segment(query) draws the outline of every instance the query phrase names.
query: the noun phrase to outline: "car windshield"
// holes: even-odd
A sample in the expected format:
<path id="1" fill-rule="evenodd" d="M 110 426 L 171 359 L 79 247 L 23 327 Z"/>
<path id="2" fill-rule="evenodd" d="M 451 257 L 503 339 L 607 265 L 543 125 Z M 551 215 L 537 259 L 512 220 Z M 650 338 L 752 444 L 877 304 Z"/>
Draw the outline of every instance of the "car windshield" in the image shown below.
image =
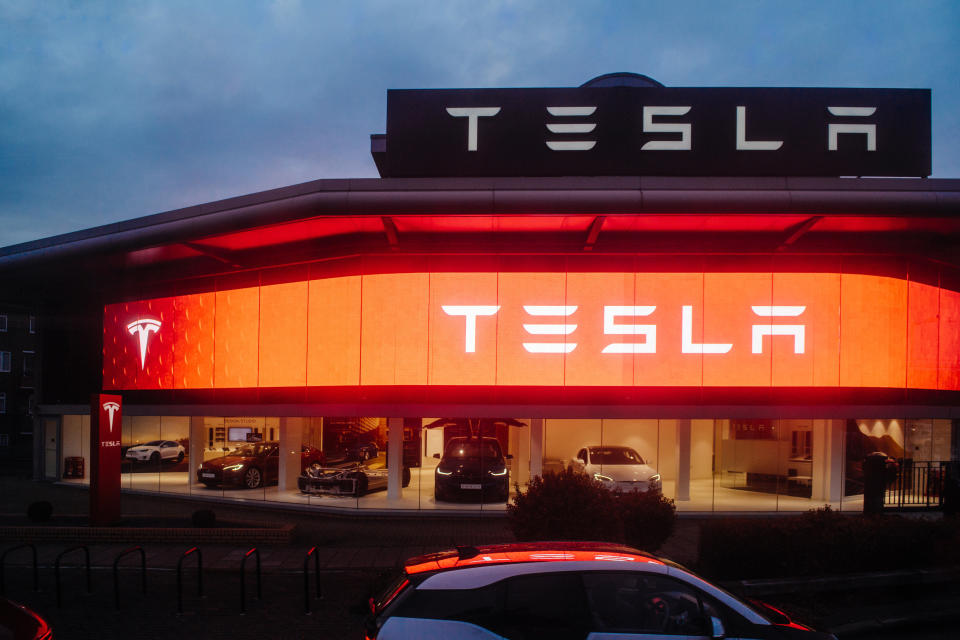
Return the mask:
<path id="1" fill-rule="evenodd" d="M 238 447 L 235 451 L 228 454 L 232 456 L 253 457 L 267 455 L 276 446 L 268 443 L 258 443 L 256 444 L 249 444 Z"/>
<path id="2" fill-rule="evenodd" d="M 638 453 L 632 449 L 627 447 L 590 447 L 590 461 L 592 464 L 611 465 L 631 465 L 644 464 L 644 461 Z"/>
<path id="3" fill-rule="evenodd" d="M 450 441 L 447 445 L 444 457 L 457 459 L 482 457 L 487 458 L 497 458 L 501 457 L 501 451 L 498 442 L 494 439 L 490 438 L 478 439 L 472 438 L 470 439 L 455 439 Z"/>
<path id="4" fill-rule="evenodd" d="M 157 441 L 152 441 L 148 442 L 140 446 L 160 446 L 162 442 L 163 441 L 155 440 Z"/>

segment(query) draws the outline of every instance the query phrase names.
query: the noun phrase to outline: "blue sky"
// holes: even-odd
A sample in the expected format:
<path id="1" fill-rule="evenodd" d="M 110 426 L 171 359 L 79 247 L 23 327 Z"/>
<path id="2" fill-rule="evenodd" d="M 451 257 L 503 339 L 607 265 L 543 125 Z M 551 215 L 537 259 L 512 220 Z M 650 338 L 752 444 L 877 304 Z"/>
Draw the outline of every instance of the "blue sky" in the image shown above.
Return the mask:
<path id="1" fill-rule="evenodd" d="M 577 86 L 596 75 L 622 70 L 646 74 L 669 86 L 799 86 L 931 88 L 933 100 L 933 177 L 960 178 L 960 2 L 915 0 L 858 2 L 789 1 L 687 2 L 522 0 L 409 2 L 391 1 L 155 1 L 76 2 L 0 0 L 0 246 L 318 178 L 377 177 L 369 151 L 369 134 L 384 132 L 388 88 Z"/>

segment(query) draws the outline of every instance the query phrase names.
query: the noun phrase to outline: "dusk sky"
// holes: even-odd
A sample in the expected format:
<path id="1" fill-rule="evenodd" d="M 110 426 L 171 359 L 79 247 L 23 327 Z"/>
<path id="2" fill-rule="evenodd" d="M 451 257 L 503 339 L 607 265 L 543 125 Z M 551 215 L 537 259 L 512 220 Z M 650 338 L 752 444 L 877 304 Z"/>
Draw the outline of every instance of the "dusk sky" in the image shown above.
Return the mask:
<path id="1" fill-rule="evenodd" d="M 0 0 L 0 247 L 205 202 L 321 178 L 377 177 L 369 148 L 369 134 L 384 133 L 388 88 L 574 87 L 597 75 L 618 71 L 640 72 L 672 87 L 753 86 L 932 88 L 933 176 L 960 179 L 960 2 L 919 0 L 858 2 L 780 1 L 565 2 L 556 0 L 398 2 L 394 1 L 180 1 L 79 2 Z"/>

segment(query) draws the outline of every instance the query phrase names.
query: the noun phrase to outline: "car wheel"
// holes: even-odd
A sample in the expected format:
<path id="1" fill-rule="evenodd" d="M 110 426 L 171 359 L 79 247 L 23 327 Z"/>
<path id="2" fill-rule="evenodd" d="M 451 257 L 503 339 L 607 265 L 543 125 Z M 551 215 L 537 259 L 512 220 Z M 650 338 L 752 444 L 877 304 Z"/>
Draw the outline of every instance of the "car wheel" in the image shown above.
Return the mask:
<path id="1" fill-rule="evenodd" d="M 356 498 L 362 497 L 367 494 L 368 486 L 368 480 L 365 474 L 361 474 L 357 481 Z"/>
<path id="2" fill-rule="evenodd" d="M 260 487 L 263 481 L 260 470 L 255 467 L 248 468 L 243 477 L 245 487 L 252 489 Z"/>
<path id="3" fill-rule="evenodd" d="M 362 461 L 365 461 L 369 460 L 370 456 L 369 452 L 366 448 L 361 451 L 360 457 Z"/>
<path id="4" fill-rule="evenodd" d="M 184 459 L 185 455 L 183 452 L 179 452 L 176 461 L 177 463 L 181 463 Z"/>
<path id="5" fill-rule="evenodd" d="M 160 457 L 159 453 L 155 452 L 153 453 L 152 453 L 149 460 L 151 464 L 158 464 L 160 461 Z"/>
<path id="6" fill-rule="evenodd" d="M 404 467 L 402 473 L 402 487 L 405 488 L 409 486 L 411 479 L 411 472 L 409 467 Z"/>

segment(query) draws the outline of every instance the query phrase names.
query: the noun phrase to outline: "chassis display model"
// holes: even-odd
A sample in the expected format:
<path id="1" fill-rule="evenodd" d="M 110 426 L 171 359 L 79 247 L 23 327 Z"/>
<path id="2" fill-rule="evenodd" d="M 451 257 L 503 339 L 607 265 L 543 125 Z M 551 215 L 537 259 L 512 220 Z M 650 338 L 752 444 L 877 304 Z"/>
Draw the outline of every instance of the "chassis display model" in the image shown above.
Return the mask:
<path id="1" fill-rule="evenodd" d="M 357 462 L 331 466 L 315 464 L 308 466 L 298 478 L 298 487 L 302 493 L 313 495 L 342 495 L 361 497 L 372 491 L 386 489 L 388 482 L 388 469 L 384 467 L 372 468 L 361 463 Z M 402 473 L 402 487 L 408 487 L 411 475 L 409 468 L 404 467 Z"/>

